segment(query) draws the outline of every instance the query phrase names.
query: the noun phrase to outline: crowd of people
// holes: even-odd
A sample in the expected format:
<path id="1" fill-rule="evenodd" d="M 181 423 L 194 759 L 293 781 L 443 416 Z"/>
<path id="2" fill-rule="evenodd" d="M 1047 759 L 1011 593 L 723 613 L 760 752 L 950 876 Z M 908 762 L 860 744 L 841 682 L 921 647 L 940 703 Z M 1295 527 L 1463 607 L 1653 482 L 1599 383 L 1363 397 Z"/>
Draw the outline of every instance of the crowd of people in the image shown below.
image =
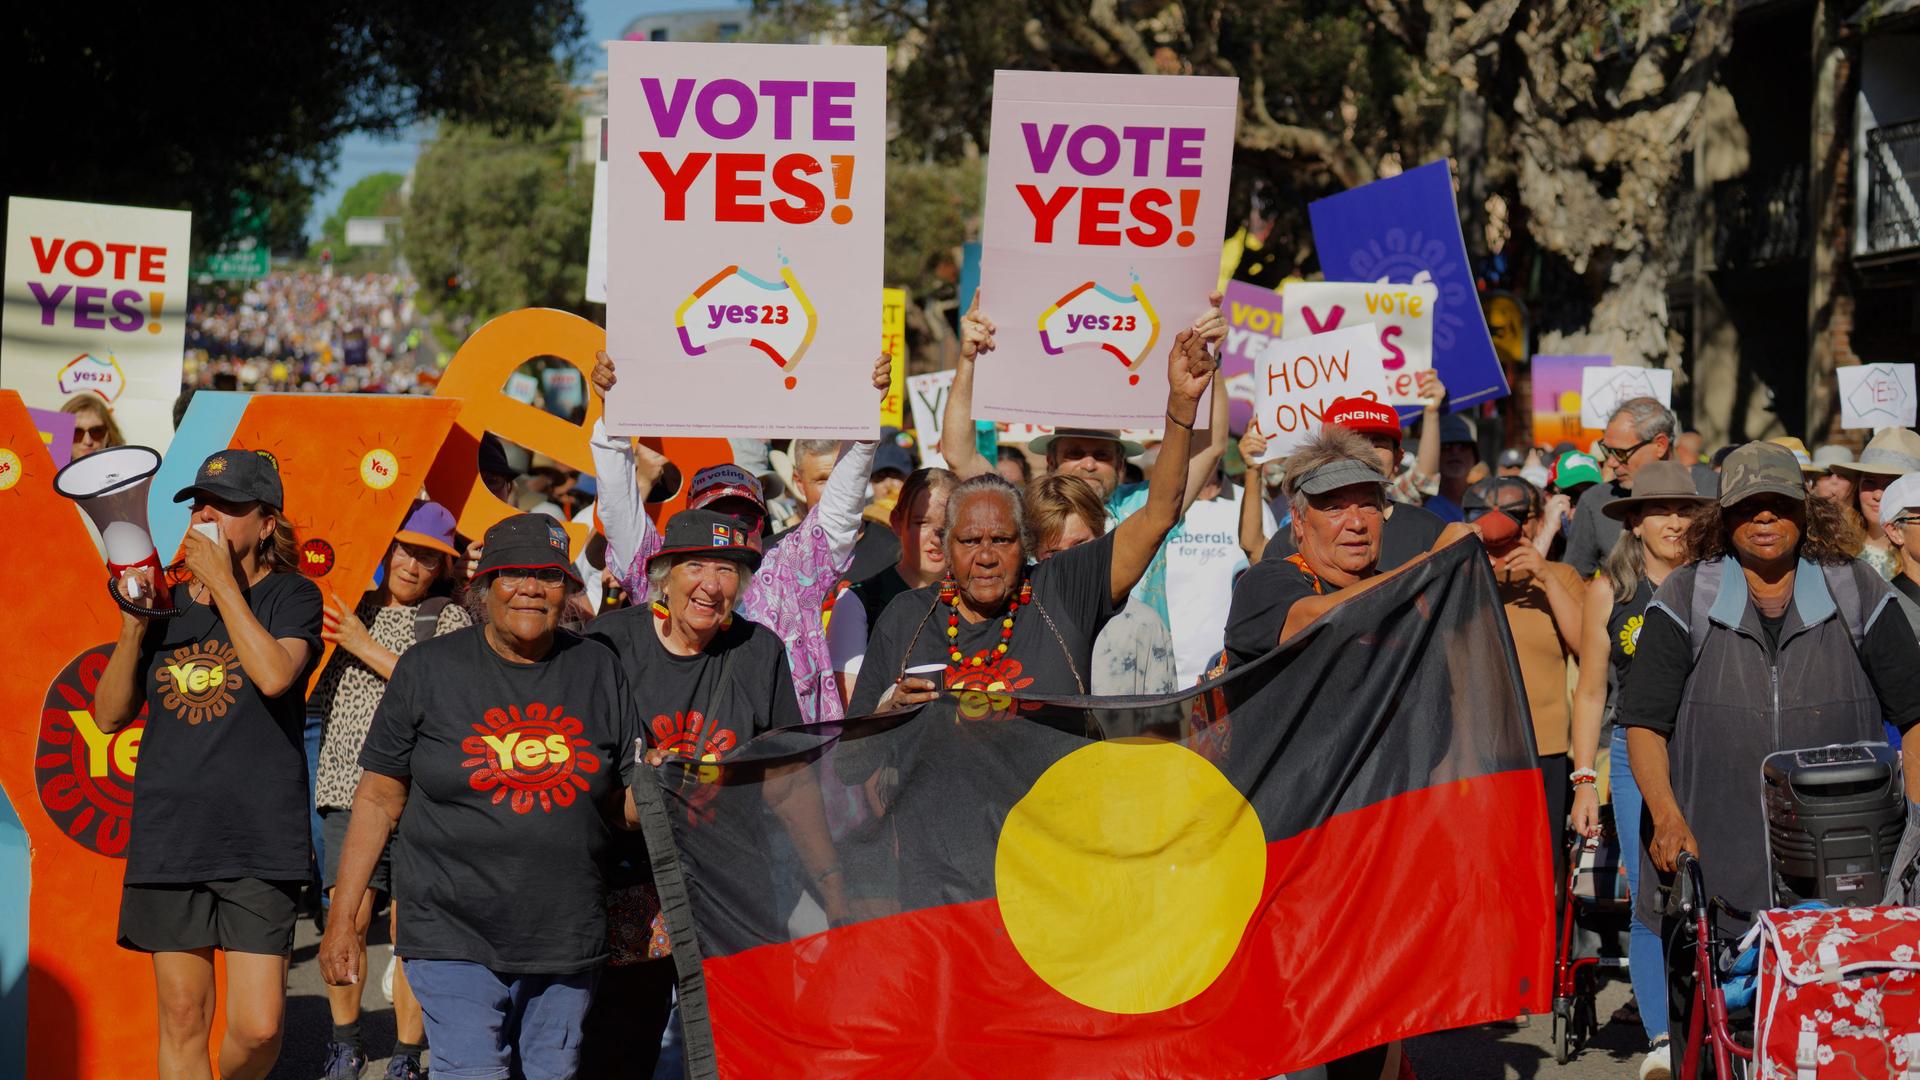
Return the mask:
<path id="1" fill-rule="evenodd" d="M 265 391 L 413 392 L 430 386 L 437 354 L 415 299 L 419 284 L 411 276 L 397 273 L 334 273 L 331 266 L 320 271 L 275 271 L 256 281 L 218 285 L 197 295 L 189 311 L 185 342 L 185 380 L 187 387 Z"/>
<path id="2" fill-rule="evenodd" d="M 1648 1079 L 1671 1075 L 1671 1013 L 1658 891 L 1683 851 L 1710 850 L 1709 889 L 1746 910 L 1768 906 L 1758 763 L 1772 749 L 1887 738 L 1920 720 L 1920 434 L 1883 430 L 1860 453 L 1783 438 L 1713 452 L 1653 398 L 1622 403 L 1592 446 L 1514 446 L 1488 454 L 1470 415 L 1448 412 L 1445 383 L 1425 372 L 1417 420 L 1367 399 L 1334 402 L 1323 429 L 1273 463 L 1258 433 L 1232 438 L 1225 393 L 1209 394 L 1225 329 L 1216 295 L 1169 349 L 1164 433 L 1149 447 L 1104 429 L 1058 428 L 1020 453 L 984 456 L 973 439 L 972 371 L 995 347 L 996 325 L 977 308 L 964 317 L 937 468 L 916 467 L 912 437 L 736 445 L 736 461 L 693 473 L 685 511 L 657 524 L 645 505 L 674 464 L 643 443 L 593 428 L 591 476 L 483 442 L 482 482 L 521 511 L 476 538 L 458 536 L 449 510 L 419 501 L 388 548 L 378 583 L 350 607 L 327 600 L 297 570 L 278 472 L 265 457 L 221 450 L 175 498 L 193 504 L 184 582 L 153 601 L 182 611 L 170 619 L 128 613 L 99 687 L 96 723 L 110 733 L 148 709 L 119 940 L 154 957 L 164 1072 L 207 1062 L 215 948 L 229 956 L 222 1076 L 263 1076 L 276 1059 L 297 899 L 311 878 L 329 900 L 319 961 L 331 991 L 327 1078 L 358 1077 L 367 1060 L 359 1027 L 369 927 L 385 907 L 400 960 L 390 972 L 399 1038 L 387 1076 L 454 1076 L 652 1076 L 673 1003 L 674 961 L 629 782 L 645 762 L 721 756 L 767 730 L 918 706 L 954 689 L 1041 695 L 1168 694 L 1270 653 L 1331 609 L 1471 537 L 1489 557 L 1531 715 L 1546 810 L 1538 826 L 1564 881 L 1569 839 L 1599 833 L 1603 799 L 1611 804 L 1636 905 L 1629 950 Z M 367 333 L 366 371 L 383 371 L 411 320 L 411 301 L 392 279 L 276 275 L 200 319 L 194 343 L 210 364 L 286 365 L 289 387 L 331 385 L 345 327 Z M 860 909 L 834 853 L 823 792 L 794 775 L 770 775 L 763 795 L 794 841 L 810 894 L 832 921 Z M 120 441 L 105 402 L 76 398 L 76 456 Z M 224 680 L 226 721 L 202 726 L 183 679 Z M 603 535 L 575 559 L 561 524 L 591 504 Z M 603 353 L 590 381 L 603 396 L 621 376 Z M 232 777 L 217 807 L 193 796 L 212 777 Z M 1337 1075 L 1377 1075 L 1381 1059 L 1362 1054 Z M 309 695 L 303 693 L 327 643 L 336 646 Z"/>

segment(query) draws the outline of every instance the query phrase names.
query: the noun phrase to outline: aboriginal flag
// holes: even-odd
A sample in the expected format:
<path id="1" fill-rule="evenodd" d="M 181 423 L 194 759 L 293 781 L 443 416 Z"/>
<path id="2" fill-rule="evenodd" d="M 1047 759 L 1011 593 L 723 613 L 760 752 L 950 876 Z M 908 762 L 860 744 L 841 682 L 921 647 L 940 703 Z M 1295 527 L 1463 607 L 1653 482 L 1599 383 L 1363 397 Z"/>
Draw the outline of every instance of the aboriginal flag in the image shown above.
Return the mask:
<path id="1" fill-rule="evenodd" d="M 980 691 L 957 692 L 913 712 L 769 732 L 717 761 L 668 763 L 640 785 L 647 838 L 677 961 L 691 1076 L 959 1076 L 1267 1077 L 1413 1035 L 1545 1010 L 1553 928 L 1550 848 L 1524 691 L 1483 548 L 1469 538 L 1330 612 L 1282 648 L 1195 691 L 1169 697 L 1029 699 Z M 843 799 L 867 807 L 857 824 L 829 829 L 821 805 Z"/>

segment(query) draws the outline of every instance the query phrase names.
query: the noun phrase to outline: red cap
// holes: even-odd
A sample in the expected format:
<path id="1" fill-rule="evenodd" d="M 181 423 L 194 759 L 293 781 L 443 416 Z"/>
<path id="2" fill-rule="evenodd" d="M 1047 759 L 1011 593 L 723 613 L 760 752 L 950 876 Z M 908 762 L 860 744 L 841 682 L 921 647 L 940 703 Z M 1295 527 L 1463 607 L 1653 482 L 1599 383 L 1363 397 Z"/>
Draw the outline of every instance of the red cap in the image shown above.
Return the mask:
<path id="1" fill-rule="evenodd" d="M 1334 400 L 1322 415 L 1326 426 L 1337 426 L 1365 435 L 1381 434 L 1397 439 L 1403 437 L 1398 412 L 1389 405 L 1365 398 L 1343 397 Z"/>

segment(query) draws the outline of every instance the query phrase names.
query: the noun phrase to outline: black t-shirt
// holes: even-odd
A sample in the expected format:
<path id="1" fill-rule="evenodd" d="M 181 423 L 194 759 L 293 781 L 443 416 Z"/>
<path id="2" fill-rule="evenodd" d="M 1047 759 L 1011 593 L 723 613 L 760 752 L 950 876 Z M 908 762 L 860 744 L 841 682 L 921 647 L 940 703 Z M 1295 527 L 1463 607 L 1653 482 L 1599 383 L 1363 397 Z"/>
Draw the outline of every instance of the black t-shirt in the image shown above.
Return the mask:
<path id="1" fill-rule="evenodd" d="M 1383 519 L 1380 556 L 1376 567 L 1382 572 L 1390 571 L 1429 551 L 1448 523 L 1435 513 L 1422 507 L 1393 502 L 1390 515 Z M 1296 553 L 1297 548 L 1291 535 L 1290 520 L 1281 524 L 1263 552 L 1262 563 Z"/>
<path id="2" fill-rule="evenodd" d="M 1229 667 L 1247 663 L 1270 651 L 1276 646 L 1292 605 L 1303 597 L 1320 594 L 1323 590 L 1321 582 L 1301 563 L 1288 555 L 1277 554 L 1270 546 L 1263 558 L 1242 574 L 1235 584 L 1224 634 Z M 1396 509 L 1393 521 L 1408 512 L 1410 507 L 1401 506 Z"/>
<path id="3" fill-rule="evenodd" d="M 560 974 L 583 971 L 604 960 L 608 952 L 603 873 L 611 832 L 602 808 L 633 774 L 640 728 L 615 655 L 603 644 L 560 630 L 546 659 L 528 665 L 500 657 L 477 626 L 422 642 L 401 655 L 359 757 L 363 770 L 412 782 L 392 856 L 400 925 L 396 953 L 407 959 L 459 959 L 511 974 Z"/>
<path id="4" fill-rule="evenodd" d="M 139 664 L 148 710 L 136 776 L 125 881 L 129 883 L 188 883 L 247 877 L 284 881 L 306 879 L 310 866 L 309 799 L 303 736 L 305 687 L 321 655 L 322 593 L 312 581 L 295 573 L 272 573 L 245 591 L 248 608 L 273 637 L 307 641 L 309 659 L 288 688 L 275 698 L 262 697 L 245 667 L 215 606 L 190 603 L 188 584 L 175 585 L 170 603 L 185 610 L 179 617 L 151 621 L 142 640 Z"/>
<path id="5" fill-rule="evenodd" d="M 863 605 L 870 637 L 872 628 L 877 625 L 880 617 L 896 597 L 912 588 L 899 572 L 897 565 L 890 565 L 872 577 L 857 581 L 851 587 L 852 594 Z"/>
<path id="6" fill-rule="evenodd" d="M 899 679 L 904 668 L 936 663 L 946 663 L 945 685 L 957 688 L 993 689 L 1035 695 L 1088 694 L 1093 641 L 1115 612 L 1111 597 L 1113 532 L 1065 551 L 1028 568 L 1033 602 L 1016 611 L 1008 653 L 975 666 L 969 661 L 983 650 L 991 650 L 1001 639 L 1003 619 L 991 618 L 975 623 L 960 619 L 956 644 L 968 664 L 963 668 L 952 665 L 947 632 L 951 607 L 939 600 L 939 584 L 903 592 L 894 599 L 870 632 L 869 644 L 848 710 L 850 717 L 873 713 L 882 694 Z"/>
<path id="7" fill-rule="evenodd" d="M 1623 602 L 1616 602 L 1610 611 L 1607 624 L 1610 643 L 1609 660 L 1616 688 L 1622 684 L 1638 650 L 1640 636 L 1646 621 L 1647 609 L 1655 593 L 1655 586 L 1642 574 L 1634 593 Z"/>

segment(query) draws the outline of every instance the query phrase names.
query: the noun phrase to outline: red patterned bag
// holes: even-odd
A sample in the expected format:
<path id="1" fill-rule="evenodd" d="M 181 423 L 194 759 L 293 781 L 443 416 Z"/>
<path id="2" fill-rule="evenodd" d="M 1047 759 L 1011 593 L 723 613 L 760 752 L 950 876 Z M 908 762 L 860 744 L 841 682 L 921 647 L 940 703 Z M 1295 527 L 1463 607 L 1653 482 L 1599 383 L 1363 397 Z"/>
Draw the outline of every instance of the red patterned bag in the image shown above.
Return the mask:
<path id="1" fill-rule="evenodd" d="M 1755 1008 L 1757 1075 L 1765 1080 L 1920 1080 L 1920 907 L 1883 907 L 1766 911 L 1758 917 L 1762 943 Z"/>

